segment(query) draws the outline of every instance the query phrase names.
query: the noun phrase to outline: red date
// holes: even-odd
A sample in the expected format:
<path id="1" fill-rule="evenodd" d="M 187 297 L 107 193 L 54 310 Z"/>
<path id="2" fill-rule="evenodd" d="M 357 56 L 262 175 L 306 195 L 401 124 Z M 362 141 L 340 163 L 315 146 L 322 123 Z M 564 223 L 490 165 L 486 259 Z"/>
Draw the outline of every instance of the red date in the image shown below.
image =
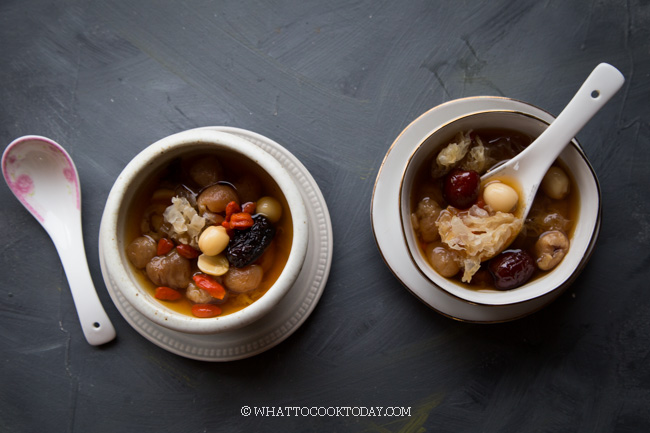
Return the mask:
<path id="1" fill-rule="evenodd" d="M 517 249 L 515 250 L 507 250 L 490 260 L 489 265 L 489 270 L 494 279 L 495 287 L 500 290 L 510 290 L 525 284 L 533 275 L 536 268 L 534 260 L 529 253 L 524 250 Z"/>
<path id="2" fill-rule="evenodd" d="M 445 176 L 443 187 L 443 197 L 450 205 L 459 209 L 467 209 L 477 202 L 480 190 L 480 176 L 476 171 L 468 170 L 454 169 Z"/>

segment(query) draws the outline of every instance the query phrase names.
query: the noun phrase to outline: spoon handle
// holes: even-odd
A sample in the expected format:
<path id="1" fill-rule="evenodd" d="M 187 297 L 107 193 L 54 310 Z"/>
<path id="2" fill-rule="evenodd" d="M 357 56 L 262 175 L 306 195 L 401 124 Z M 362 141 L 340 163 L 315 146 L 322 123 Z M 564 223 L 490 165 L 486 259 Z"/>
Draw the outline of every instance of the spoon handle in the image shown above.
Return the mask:
<path id="1" fill-rule="evenodd" d="M 547 129 L 537 138 L 535 146 L 531 146 L 521 153 L 521 163 L 520 170 L 527 173 L 532 178 L 537 177 L 541 178 L 564 148 L 589 121 L 616 93 L 624 83 L 624 76 L 614 67 L 605 63 L 600 63 L 587 78 L 572 99 Z"/>
<path id="2" fill-rule="evenodd" d="M 81 226 L 69 225 L 64 236 L 53 237 L 53 241 L 60 256 L 76 308 L 83 332 L 89 344 L 96 346 L 106 343 L 114 339 L 116 335 L 115 329 L 102 306 L 95 289 L 88 267 L 83 240 Z"/>

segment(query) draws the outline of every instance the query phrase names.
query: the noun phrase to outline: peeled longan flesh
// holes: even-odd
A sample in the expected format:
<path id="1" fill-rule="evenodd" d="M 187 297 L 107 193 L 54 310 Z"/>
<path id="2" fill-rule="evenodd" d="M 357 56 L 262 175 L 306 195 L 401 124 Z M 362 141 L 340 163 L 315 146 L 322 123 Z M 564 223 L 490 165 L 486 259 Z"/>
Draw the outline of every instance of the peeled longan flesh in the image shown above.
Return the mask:
<path id="1" fill-rule="evenodd" d="M 202 304 L 209 303 L 214 299 L 207 291 L 197 287 L 194 283 L 190 283 L 186 290 L 186 296 L 189 300 L 193 302 Z"/>
<path id="2" fill-rule="evenodd" d="M 214 213 L 219 213 L 225 211 L 226 207 L 229 202 L 234 201 L 239 204 L 239 198 L 235 190 L 231 186 L 224 184 L 217 184 L 209 187 L 203 191 L 202 191 L 197 200 L 198 208 L 203 213 L 206 209 Z"/>
<path id="3" fill-rule="evenodd" d="M 271 196 L 266 196 L 259 199 L 256 204 L 256 212 L 265 216 L 273 223 L 275 223 L 279 221 L 282 215 L 282 207 L 279 201 Z"/>
<path id="4" fill-rule="evenodd" d="M 157 244 L 153 239 L 147 236 L 140 236 L 132 241 L 127 248 L 127 256 L 136 268 L 143 269 L 157 253 Z"/>
<path id="5" fill-rule="evenodd" d="M 413 224 L 420 238 L 425 242 L 432 242 L 438 240 L 440 237 L 436 221 L 442 210 L 436 201 L 428 197 L 425 197 L 419 202 L 416 211 L 411 215 Z"/>
<path id="6" fill-rule="evenodd" d="M 229 271 L 223 276 L 223 282 L 227 289 L 237 293 L 244 293 L 255 289 L 260 285 L 263 278 L 263 270 L 261 266 L 257 265 L 250 265 L 242 268 L 238 268 L 230 267 Z"/>
<path id="7" fill-rule="evenodd" d="M 550 198 L 558 200 L 565 198 L 570 193 L 570 183 L 567 174 L 560 168 L 556 166 L 552 166 L 547 172 L 542 181 L 541 186 L 544 193 Z"/>
<path id="8" fill-rule="evenodd" d="M 435 242 L 428 245 L 426 249 L 426 254 L 429 262 L 436 272 L 437 272 L 442 276 L 448 278 L 455 276 L 460 270 L 460 266 L 458 262 L 456 254 L 447 248 L 440 242 Z"/>
<path id="9" fill-rule="evenodd" d="M 191 266 L 190 261 L 179 254 L 175 248 L 171 252 L 164 256 L 157 256 L 151 259 L 145 268 L 148 278 L 157 286 L 165 286 L 177 289 L 185 289 L 191 280 Z"/>
<path id="10" fill-rule="evenodd" d="M 519 199 L 517 192 L 510 186 L 500 182 L 495 182 L 493 183 L 489 183 L 485 188 L 483 194 L 483 198 L 486 204 L 490 206 L 494 211 L 507 212 L 512 212 L 515 208 Z"/>

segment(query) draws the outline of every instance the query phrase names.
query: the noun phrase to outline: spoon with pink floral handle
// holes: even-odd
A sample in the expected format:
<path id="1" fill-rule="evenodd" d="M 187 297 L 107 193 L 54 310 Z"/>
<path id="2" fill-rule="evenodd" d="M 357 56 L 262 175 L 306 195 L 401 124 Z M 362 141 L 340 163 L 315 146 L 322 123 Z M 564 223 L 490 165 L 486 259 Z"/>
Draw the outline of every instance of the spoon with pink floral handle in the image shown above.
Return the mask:
<path id="1" fill-rule="evenodd" d="M 81 217 L 81 194 L 78 173 L 70 156 L 59 144 L 47 138 L 38 136 L 25 136 L 17 139 L 8 145 L 2 156 L 2 171 L 6 182 L 11 190 L 25 208 L 32 214 L 48 233 L 54 243 L 61 260 L 71 291 L 84 335 L 91 345 L 105 344 L 115 338 L 115 331 L 99 300 L 89 272 L 82 236 Z"/>

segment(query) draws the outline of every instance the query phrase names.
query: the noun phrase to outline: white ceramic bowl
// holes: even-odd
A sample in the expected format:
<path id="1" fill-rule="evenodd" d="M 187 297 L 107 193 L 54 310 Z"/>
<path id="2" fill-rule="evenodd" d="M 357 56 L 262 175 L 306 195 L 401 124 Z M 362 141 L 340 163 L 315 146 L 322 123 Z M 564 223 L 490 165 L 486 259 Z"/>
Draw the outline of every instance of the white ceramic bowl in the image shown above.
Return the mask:
<path id="1" fill-rule="evenodd" d="M 133 158 L 118 177 L 109 194 L 101 222 L 99 240 L 100 265 L 107 285 L 118 288 L 131 306 L 152 322 L 179 332 L 193 334 L 212 334 L 240 328 L 256 321 L 273 309 L 289 290 L 298 276 L 305 259 L 309 237 L 306 210 L 299 190 L 290 176 L 273 156 L 247 140 L 224 132 L 204 130 L 191 130 L 172 135 L 155 142 Z M 237 312 L 228 315 L 209 318 L 196 318 L 172 310 L 154 298 L 139 282 L 126 256 L 126 228 L 127 212 L 139 186 L 157 171 L 170 163 L 174 158 L 202 151 L 221 151 L 235 153 L 253 162 L 274 179 L 287 200 L 293 223 L 293 235 L 290 253 L 282 273 L 264 295 L 252 304 Z"/>
<path id="2" fill-rule="evenodd" d="M 415 175 L 421 166 L 429 161 L 431 156 L 452 140 L 459 131 L 493 128 L 515 130 L 536 138 L 548 126 L 546 122 L 530 114 L 514 111 L 490 110 L 463 115 L 435 129 L 414 151 L 405 167 L 400 188 L 400 211 L 403 234 L 410 255 L 418 270 L 431 282 L 451 295 L 464 301 L 479 305 L 500 306 L 522 303 L 548 295 L 552 292 L 564 289 L 577 275 L 589 258 L 597 237 L 600 220 L 600 190 L 595 174 L 586 157 L 575 140 L 561 153 L 560 158 L 569 170 L 579 193 L 579 202 L 577 219 L 568 254 L 556 268 L 524 285 L 515 289 L 504 291 L 490 290 L 482 291 L 474 290 L 441 276 L 432 269 L 418 246 L 410 216 L 412 207 L 410 200 Z"/>

